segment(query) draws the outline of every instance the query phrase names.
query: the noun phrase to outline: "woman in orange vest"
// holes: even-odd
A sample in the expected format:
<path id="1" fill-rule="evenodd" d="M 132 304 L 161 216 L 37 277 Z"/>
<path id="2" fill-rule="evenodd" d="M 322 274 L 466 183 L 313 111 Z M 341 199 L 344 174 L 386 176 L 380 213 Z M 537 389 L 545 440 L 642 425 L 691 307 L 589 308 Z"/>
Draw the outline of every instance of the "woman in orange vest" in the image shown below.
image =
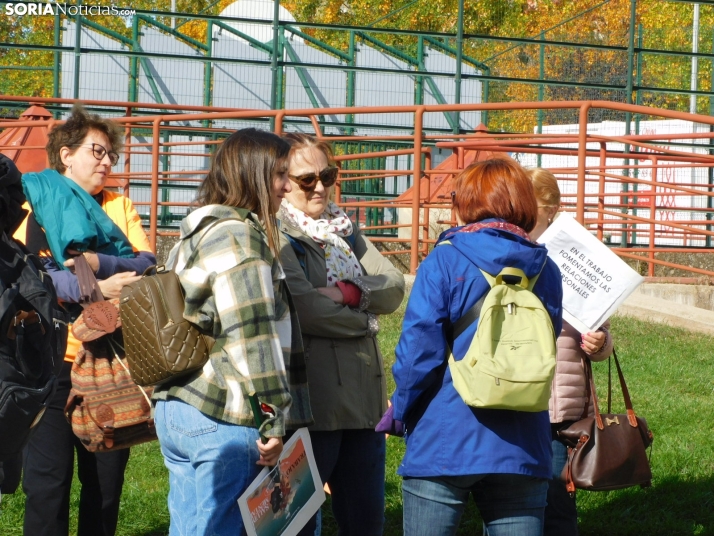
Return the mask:
<path id="1" fill-rule="evenodd" d="M 139 279 L 141 273 L 156 262 L 139 216 L 128 197 L 103 189 L 112 168 L 118 161 L 118 150 L 123 133 L 115 123 L 75 107 L 67 121 L 50 132 L 47 150 L 51 168 L 39 173 L 28 173 L 23 176 L 23 188 L 33 211 L 25 227 L 19 230 L 20 237 L 30 249 L 41 253 L 47 270 L 52 277 L 58 296 L 68 310 L 78 316 L 79 289 L 77 279 L 71 270 L 73 263 L 71 256 L 81 251 L 94 271 L 105 299 L 118 297 L 123 286 Z M 76 451 L 78 474 L 81 485 L 77 534 L 83 536 L 111 536 L 115 533 L 125 469 L 129 456 L 129 449 L 100 453 L 89 453 L 73 433 L 63 411 L 71 386 L 70 371 L 80 344 L 70 333 L 67 352 L 59 379 L 57 391 L 43 419 L 25 451 L 23 487 L 26 494 L 24 534 L 28 536 L 49 535 L 66 536 L 69 532 L 69 501 Z"/>

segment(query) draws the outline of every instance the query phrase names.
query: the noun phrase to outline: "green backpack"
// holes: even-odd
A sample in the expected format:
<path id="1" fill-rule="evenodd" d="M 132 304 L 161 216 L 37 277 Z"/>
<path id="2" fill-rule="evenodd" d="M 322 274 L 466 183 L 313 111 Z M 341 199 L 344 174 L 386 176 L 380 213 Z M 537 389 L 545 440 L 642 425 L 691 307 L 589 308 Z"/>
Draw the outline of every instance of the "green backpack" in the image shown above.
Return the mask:
<path id="1" fill-rule="evenodd" d="M 540 273 L 529 280 L 523 271 L 515 268 L 505 268 L 495 277 L 481 270 L 491 288 L 454 326 L 452 341 L 469 325 L 479 318 L 477 330 L 464 358 L 457 362 L 449 351 L 449 363 L 454 386 L 467 405 L 477 408 L 502 409 L 532 412 L 547 410 L 551 391 L 551 383 L 555 369 L 557 346 L 552 322 L 548 313 L 540 300 L 532 291 Z"/>

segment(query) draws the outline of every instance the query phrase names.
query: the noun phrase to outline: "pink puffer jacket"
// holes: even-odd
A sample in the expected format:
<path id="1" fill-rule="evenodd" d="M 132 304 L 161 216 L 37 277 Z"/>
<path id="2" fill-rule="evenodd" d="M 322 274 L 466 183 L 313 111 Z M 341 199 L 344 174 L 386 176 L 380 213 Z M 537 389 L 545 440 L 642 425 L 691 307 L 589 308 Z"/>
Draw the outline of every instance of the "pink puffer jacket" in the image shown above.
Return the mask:
<path id="1" fill-rule="evenodd" d="M 558 347 L 556 369 L 552 385 L 552 392 L 549 404 L 550 422 L 555 423 L 566 421 L 575 421 L 581 418 L 585 403 L 586 387 L 586 378 L 582 358 L 589 358 L 593 361 L 602 361 L 611 355 L 613 347 L 612 337 L 609 332 L 610 324 L 607 320 L 599 330 L 606 332 L 606 339 L 601 349 L 593 355 L 589 355 L 580 348 L 581 340 L 581 334 L 567 322 L 563 320 L 563 329 L 557 340 Z"/>

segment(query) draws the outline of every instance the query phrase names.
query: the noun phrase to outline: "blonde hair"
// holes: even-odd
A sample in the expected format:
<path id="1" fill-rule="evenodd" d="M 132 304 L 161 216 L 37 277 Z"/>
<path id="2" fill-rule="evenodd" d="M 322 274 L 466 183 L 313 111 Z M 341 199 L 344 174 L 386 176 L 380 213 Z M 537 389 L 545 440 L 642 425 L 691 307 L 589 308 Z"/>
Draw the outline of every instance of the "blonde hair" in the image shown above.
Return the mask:
<path id="1" fill-rule="evenodd" d="M 526 171 L 533 184 L 536 198 L 539 206 L 546 207 L 560 207 L 560 192 L 556 177 L 548 170 L 541 168 L 533 168 Z"/>

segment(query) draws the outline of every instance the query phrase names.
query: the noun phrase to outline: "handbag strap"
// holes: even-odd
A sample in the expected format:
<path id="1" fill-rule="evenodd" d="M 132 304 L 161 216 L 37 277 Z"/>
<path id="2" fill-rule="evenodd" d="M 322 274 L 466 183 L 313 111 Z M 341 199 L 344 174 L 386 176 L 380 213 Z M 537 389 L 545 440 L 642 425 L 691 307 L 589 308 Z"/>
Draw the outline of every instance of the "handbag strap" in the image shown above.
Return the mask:
<path id="1" fill-rule="evenodd" d="M 605 428 L 601 416 L 593 376 L 591 360 L 585 357 L 585 370 L 587 379 L 586 386 L 586 402 L 581 419 L 587 418 L 590 397 L 592 397 L 593 404 L 597 426 L 601 430 Z M 638 424 L 624 376 L 622 372 L 616 353 L 613 347 L 613 353 L 610 359 L 614 359 L 618 374 L 629 423 L 633 427 L 637 427 Z M 611 413 L 611 382 L 610 365 L 608 368 L 608 414 Z"/>
<path id="2" fill-rule="evenodd" d="M 80 292 L 80 298 L 79 303 L 84 307 L 92 303 L 105 300 L 105 299 L 99 287 L 97 279 L 83 254 L 73 257 L 75 265 L 75 272 L 78 281 Z"/>
<path id="3" fill-rule="evenodd" d="M 618 373 L 619 378 L 629 422 L 633 427 L 637 427 L 638 425 L 636 417 L 631 400 L 629 392 L 615 351 L 613 347 L 613 356 Z"/>

